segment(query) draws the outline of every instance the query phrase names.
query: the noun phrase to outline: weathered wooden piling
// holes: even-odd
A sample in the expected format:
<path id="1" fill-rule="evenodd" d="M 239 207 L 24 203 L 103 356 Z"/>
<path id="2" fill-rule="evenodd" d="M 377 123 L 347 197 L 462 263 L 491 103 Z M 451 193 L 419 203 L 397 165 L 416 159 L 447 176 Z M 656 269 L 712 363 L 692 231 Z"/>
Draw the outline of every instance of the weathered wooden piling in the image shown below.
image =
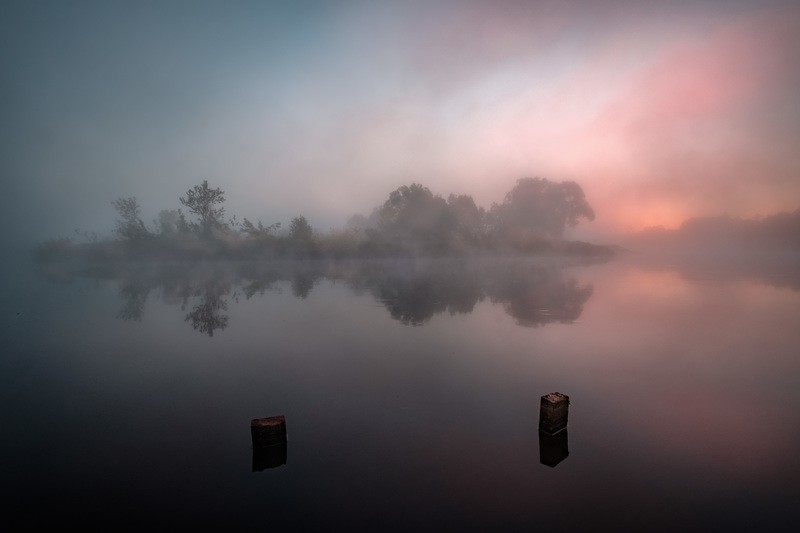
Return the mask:
<path id="1" fill-rule="evenodd" d="M 287 450 L 287 438 L 285 417 L 283 415 L 250 420 L 253 454 L 252 468 L 253 472 L 276 467 L 286 464 Z"/>
<path id="2" fill-rule="evenodd" d="M 539 426 L 539 430 L 552 435 L 566 428 L 568 423 L 568 419 L 569 397 L 559 392 L 554 392 L 541 396 Z"/>
<path id="3" fill-rule="evenodd" d="M 251 420 L 251 432 L 253 447 L 262 447 L 274 445 L 286 440 L 286 424 L 284 416 L 275 416 L 271 417 L 255 419 Z"/>

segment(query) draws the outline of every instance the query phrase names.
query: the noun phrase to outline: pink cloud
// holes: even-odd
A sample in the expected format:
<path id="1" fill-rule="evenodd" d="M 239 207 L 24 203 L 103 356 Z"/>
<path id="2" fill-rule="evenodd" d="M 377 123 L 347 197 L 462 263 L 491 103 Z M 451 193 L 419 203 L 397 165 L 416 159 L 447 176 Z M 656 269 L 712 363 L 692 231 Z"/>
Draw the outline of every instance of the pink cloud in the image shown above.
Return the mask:
<path id="1" fill-rule="evenodd" d="M 800 189 L 794 177 L 800 169 L 800 160 L 794 151 L 782 145 L 784 131 L 776 130 L 768 117 L 780 116 L 788 102 L 775 97 L 784 87 L 792 60 L 800 50 L 797 37 L 797 10 L 765 12 L 713 31 L 705 38 L 668 42 L 653 60 L 621 84 L 615 100 L 575 135 L 587 149 L 573 165 L 577 174 L 599 169 L 596 188 L 602 204 L 615 205 L 617 227 L 630 229 L 653 224 L 676 225 L 685 217 L 724 212 L 747 216 L 755 212 L 797 208 L 786 199 L 799 197 Z"/>
<path id="2" fill-rule="evenodd" d="M 539 10 L 522 5 L 473 4 L 456 10 L 436 9 L 403 14 L 386 14 L 377 25 L 398 50 L 365 56 L 376 70 L 387 60 L 394 66 L 388 80 L 378 81 L 379 95 L 339 105 L 338 112 L 327 119 L 315 117 L 312 130 L 319 135 L 303 138 L 305 154 L 297 165 L 303 175 L 336 175 L 318 188 L 321 203 L 340 212 L 363 210 L 383 200 L 390 189 L 418 180 L 438 193 L 469 193 L 484 207 L 501 200 L 519 176 L 532 175 L 581 183 L 598 215 L 592 226 L 610 231 L 658 224 L 675 226 L 688 216 L 727 213 L 738 216 L 798 207 L 788 204 L 800 195 L 800 156 L 794 154 L 800 123 L 786 110 L 796 108 L 794 87 L 800 93 L 800 74 L 793 63 L 800 55 L 799 8 L 753 8 L 734 15 L 700 17 L 687 11 L 618 10 L 610 14 L 561 8 L 558 2 Z M 352 198 L 343 191 L 360 189 L 363 205 L 351 209 Z"/>

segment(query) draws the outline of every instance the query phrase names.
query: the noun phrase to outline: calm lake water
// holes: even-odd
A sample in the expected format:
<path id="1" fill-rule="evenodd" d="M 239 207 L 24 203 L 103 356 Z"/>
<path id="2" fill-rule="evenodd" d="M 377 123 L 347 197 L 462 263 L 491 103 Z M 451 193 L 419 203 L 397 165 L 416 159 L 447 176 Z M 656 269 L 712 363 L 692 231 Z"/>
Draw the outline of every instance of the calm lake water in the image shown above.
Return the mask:
<path id="1" fill-rule="evenodd" d="M 5 349 L 2 358 L 2 521 L 14 527 L 79 525 L 107 530 L 317 528 L 393 530 L 626 530 L 788 530 L 800 517 L 800 277 L 796 262 L 729 267 L 625 258 L 591 266 L 527 260 L 269 264 L 153 265 L 96 268 L 79 274 L 56 268 L 41 271 L 26 263 L 5 276 Z M 538 432 L 540 396 L 557 391 L 570 396 L 568 429 L 552 438 Z M 250 430 L 251 419 L 285 415 L 288 436 L 285 447 L 254 451 Z"/>

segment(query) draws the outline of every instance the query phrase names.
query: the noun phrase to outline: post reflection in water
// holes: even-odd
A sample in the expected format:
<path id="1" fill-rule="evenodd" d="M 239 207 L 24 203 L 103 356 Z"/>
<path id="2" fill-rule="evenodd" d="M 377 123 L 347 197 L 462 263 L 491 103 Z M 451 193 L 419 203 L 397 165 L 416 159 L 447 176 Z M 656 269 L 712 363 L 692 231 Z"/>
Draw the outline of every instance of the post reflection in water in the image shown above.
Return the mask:
<path id="1" fill-rule="evenodd" d="M 569 456 L 568 442 L 568 430 L 566 428 L 554 434 L 550 434 L 543 431 L 539 431 L 539 447 L 540 463 L 547 466 L 552 467 L 556 466 Z"/>
<path id="2" fill-rule="evenodd" d="M 592 285 L 582 283 L 568 274 L 563 263 L 523 261 L 404 260 L 400 261 L 367 261 L 337 264 L 308 262 L 298 264 L 289 262 L 257 263 L 231 265 L 223 263 L 213 267 L 176 269 L 169 266 L 141 271 L 122 269 L 104 271 L 103 278 L 116 280 L 119 285 L 119 296 L 123 302 L 118 318 L 139 321 L 144 313 L 148 294 L 159 287 L 166 303 L 180 301 L 182 310 L 188 311 L 184 318 L 197 331 L 210 337 L 229 326 L 228 305 L 242 295 L 247 299 L 263 295 L 278 282 L 288 282 L 293 297 L 307 299 L 319 279 L 341 282 L 355 292 L 370 294 L 385 307 L 393 319 L 410 326 L 422 326 L 439 313 L 467 314 L 473 311 L 477 303 L 487 300 L 500 306 L 522 327 L 539 327 L 551 323 L 572 323 L 578 319 L 593 291 Z M 86 272 L 84 276 L 93 277 L 96 272 Z"/>
<path id="3" fill-rule="evenodd" d="M 286 439 L 278 443 L 267 446 L 253 446 L 252 453 L 252 472 L 260 472 L 265 470 L 282 466 L 287 463 L 287 454 L 288 444 Z"/>

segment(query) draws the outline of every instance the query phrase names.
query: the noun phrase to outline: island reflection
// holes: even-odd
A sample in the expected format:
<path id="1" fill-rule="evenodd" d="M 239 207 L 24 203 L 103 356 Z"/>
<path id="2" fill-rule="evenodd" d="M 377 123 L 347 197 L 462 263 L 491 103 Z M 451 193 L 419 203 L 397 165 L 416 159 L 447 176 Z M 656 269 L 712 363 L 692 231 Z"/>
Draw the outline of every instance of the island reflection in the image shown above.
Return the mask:
<path id="1" fill-rule="evenodd" d="M 160 292 L 165 303 L 179 305 L 185 319 L 194 329 L 211 337 L 228 326 L 230 317 L 226 314 L 230 306 L 243 298 L 263 297 L 279 283 L 288 282 L 294 297 L 305 300 L 322 279 L 344 284 L 357 294 L 369 294 L 387 310 L 392 318 L 407 326 L 422 326 L 439 313 L 466 314 L 472 312 L 477 303 L 486 300 L 499 305 L 522 327 L 537 327 L 552 323 L 571 323 L 578 319 L 593 292 L 593 285 L 580 282 L 567 272 L 570 265 L 562 261 L 498 260 L 409 260 L 392 261 L 327 262 L 323 261 L 251 262 L 226 262 L 190 265 L 180 263 L 135 265 L 123 264 L 71 273 L 75 276 L 116 282 L 121 303 L 118 318 L 128 321 L 141 321 L 150 292 Z M 48 272 L 48 278 L 63 281 L 70 278 L 63 272 Z"/>

